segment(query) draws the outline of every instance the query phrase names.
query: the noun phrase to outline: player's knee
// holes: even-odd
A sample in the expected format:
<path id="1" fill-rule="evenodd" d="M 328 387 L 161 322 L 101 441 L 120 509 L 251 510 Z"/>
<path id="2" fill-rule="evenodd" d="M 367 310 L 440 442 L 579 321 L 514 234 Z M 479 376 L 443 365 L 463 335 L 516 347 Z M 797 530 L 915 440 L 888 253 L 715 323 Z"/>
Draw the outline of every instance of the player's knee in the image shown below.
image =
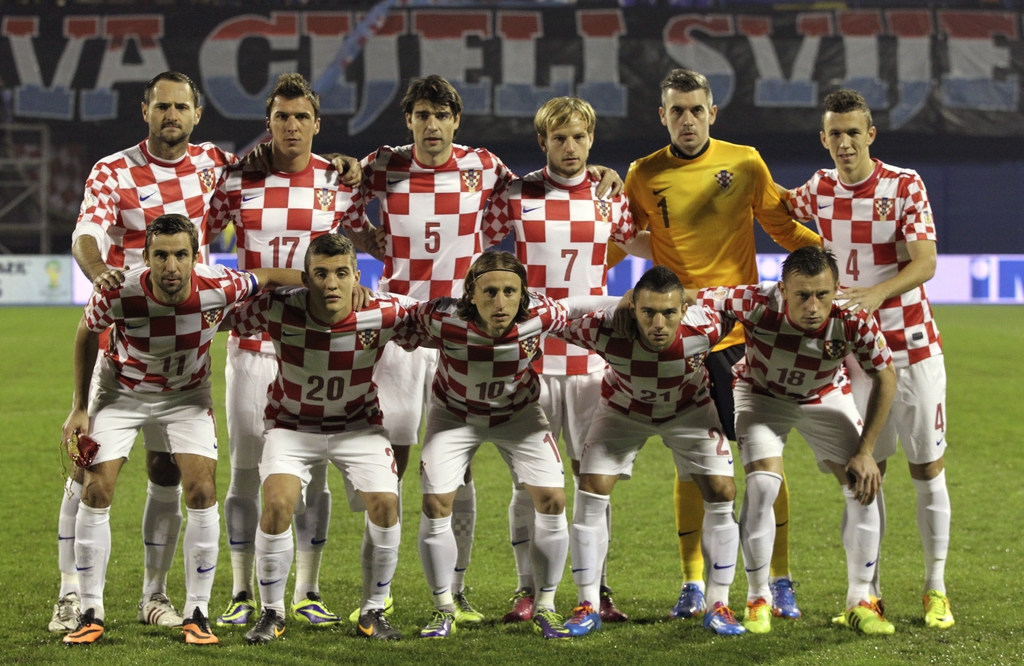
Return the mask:
<path id="1" fill-rule="evenodd" d="M 394 525 L 398 522 L 398 499 L 396 494 L 390 493 L 372 493 L 364 496 L 364 502 L 367 508 L 367 512 L 370 522 L 379 527 L 390 527 Z"/>
<path id="2" fill-rule="evenodd" d="M 563 489 L 559 488 L 535 488 L 533 493 L 535 510 L 539 513 L 549 515 L 557 515 L 563 512 L 565 508 L 565 494 Z"/>
<path id="3" fill-rule="evenodd" d="M 179 468 L 174 463 L 170 454 L 162 452 L 147 451 L 146 457 L 147 473 L 150 481 L 157 485 L 164 486 L 177 486 L 181 481 L 181 476 Z"/>
<path id="4" fill-rule="evenodd" d="M 106 508 L 111 506 L 114 488 L 113 483 L 109 483 L 104 479 L 93 477 L 87 475 L 83 481 L 82 494 L 82 503 L 91 508 Z"/>
<path id="5" fill-rule="evenodd" d="M 925 481 L 930 480 L 938 476 L 944 469 L 944 458 L 940 457 L 939 459 L 930 463 L 922 464 L 909 463 L 910 474 L 913 479 Z"/>
<path id="6" fill-rule="evenodd" d="M 184 480 L 182 484 L 186 507 L 190 509 L 205 509 L 213 506 L 217 502 L 216 487 L 215 480 L 212 475 L 208 477 L 204 475 L 203 477 Z"/>
<path id="7" fill-rule="evenodd" d="M 705 483 L 703 484 L 702 491 L 704 501 L 711 503 L 726 502 L 734 501 L 736 494 L 735 484 L 732 477 L 712 475 L 705 477 Z"/>
<path id="8" fill-rule="evenodd" d="M 428 518 L 433 519 L 443 518 L 451 515 L 454 497 L 454 493 L 450 493 L 445 495 L 423 494 L 422 511 Z"/>
<path id="9" fill-rule="evenodd" d="M 295 510 L 296 499 L 292 497 L 287 497 L 280 495 L 271 495 L 264 493 L 263 509 L 260 519 L 260 527 L 267 534 L 279 534 L 285 531 L 292 520 Z"/>

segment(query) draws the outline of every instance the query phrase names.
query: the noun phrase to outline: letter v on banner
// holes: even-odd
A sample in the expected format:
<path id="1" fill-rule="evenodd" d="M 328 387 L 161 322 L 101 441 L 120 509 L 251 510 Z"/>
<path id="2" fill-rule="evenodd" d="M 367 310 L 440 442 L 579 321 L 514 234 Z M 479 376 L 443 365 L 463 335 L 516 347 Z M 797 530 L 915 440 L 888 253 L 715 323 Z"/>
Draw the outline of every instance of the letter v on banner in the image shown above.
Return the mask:
<path id="1" fill-rule="evenodd" d="M 103 35 L 107 41 L 94 90 L 83 90 L 80 96 L 80 116 L 82 120 L 104 120 L 117 118 L 119 93 L 113 88 L 114 84 L 124 82 L 147 82 L 158 74 L 170 69 L 159 41 L 164 35 L 164 16 L 160 14 L 141 15 L 108 16 L 103 19 Z M 129 40 L 135 43 L 139 62 L 128 62 L 127 53 Z"/>
<path id="2" fill-rule="evenodd" d="M 786 79 L 783 74 L 774 45 L 771 40 L 772 28 L 771 18 L 759 16 L 741 16 L 738 20 L 739 32 L 748 38 L 758 71 L 758 78 L 755 85 L 754 105 L 758 107 L 799 107 L 814 108 L 818 105 L 817 84 L 812 77 L 822 37 L 833 35 L 832 16 L 826 13 L 800 13 L 796 19 L 798 33 L 804 36 L 793 64 L 790 78 Z"/>
<path id="3" fill-rule="evenodd" d="M 0 26 L 0 35 L 8 38 L 20 84 L 14 90 L 14 112 L 15 116 L 62 120 L 74 119 L 75 93 L 71 86 L 79 65 L 85 40 L 99 36 L 99 18 L 95 16 L 65 17 L 62 35 L 68 40 L 58 62 L 49 87 L 45 86 L 37 54 L 33 46 L 33 38 L 39 37 L 39 16 L 6 16 Z"/>
<path id="4" fill-rule="evenodd" d="M 703 16 L 688 14 L 674 17 L 666 23 L 663 33 L 663 41 L 666 52 L 680 66 L 697 71 L 705 75 L 711 87 L 715 105 L 722 109 L 728 105 L 735 89 L 735 71 L 727 58 L 715 49 L 693 38 L 693 33 L 698 31 L 713 37 L 727 37 L 735 34 L 732 15 L 719 15 Z"/>

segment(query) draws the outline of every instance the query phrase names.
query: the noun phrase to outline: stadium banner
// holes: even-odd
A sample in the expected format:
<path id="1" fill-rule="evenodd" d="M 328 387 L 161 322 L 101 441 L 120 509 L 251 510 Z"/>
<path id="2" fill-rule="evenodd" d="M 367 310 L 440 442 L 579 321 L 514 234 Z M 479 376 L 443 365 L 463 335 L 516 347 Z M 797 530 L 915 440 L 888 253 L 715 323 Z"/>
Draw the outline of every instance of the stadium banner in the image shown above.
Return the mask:
<path id="1" fill-rule="evenodd" d="M 73 258 L 68 255 L 0 255 L 0 305 L 67 305 L 72 303 Z"/>
<path id="2" fill-rule="evenodd" d="M 73 4 L 43 8 L 33 4 L 5 4 L 0 30 L 0 83 L 8 116 L 21 122 L 47 121 L 57 144 L 86 143 L 92 160 L 125 143 L 126 128 L 139 133 L 142 84 L 160 71 L 175 68 L 195 78 L 204 95 L 204 115 L 194 137 L 233 147 L 264 130 L 265 100 L 279 73 L 298 71 L 320 84 L 324 132 L 333 139 L 405 136 L 406 127 L 396 108 L 408 79 L 432 73 L 442 74 L 459 88 L 465 104 L 463 127 L 478 145 L 532 135 L 532 116 L 542 102 L 554 96 L 575 94 L 593 103 L 604 135 L 623 140 L 663 134 L 658 115 L 660 79 L 673 67 L 691 67 L 708 75 L 719 110 L 727 108 L 731 126 L 753 132 L 800 133 L 819 130 L 821 98 L 842 85 L 863 92 L 881 129 L 935 135 L 1024 136 L 1019 73 L 1024 70 L 1020 11 L 949 8 L 930 9 L 890 2 L 868 9 L 816 9 L 829 3 L 812 4 L 805 10 L 777 11 L 756 4 L 696 13 L 684 6 L 592 1 L 585 4 L 504 2 L 457 3 L 395 2 L 328 3 L 312 0 L 300 10 L 197 4 L 116 7 Z"/>

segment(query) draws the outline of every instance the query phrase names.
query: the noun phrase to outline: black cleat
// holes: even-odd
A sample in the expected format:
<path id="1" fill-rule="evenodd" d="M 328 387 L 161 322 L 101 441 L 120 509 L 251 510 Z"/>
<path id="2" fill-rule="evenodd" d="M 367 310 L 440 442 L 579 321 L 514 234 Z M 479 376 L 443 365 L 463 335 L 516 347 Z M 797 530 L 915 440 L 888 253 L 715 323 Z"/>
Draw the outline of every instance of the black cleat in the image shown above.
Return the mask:
<path id="1" fill-rule="evenodd" d="M 400 632 L 391 625 L 385 614 L 384 609 L 380 608 L 370 610 L 359 618 L 357 629 L 357 634 L 362 637 L 379 640 L 400 640 L 402 636 Z"/>
<path id="2" fill-rule="evenodd" d="M 274 609 L 263 608 L 255 626 L 245 634 L 245 638 L 248 643 L 253 645 L 268 643 L 280 637 L 285 631 L 285 620 L 283 615 Z"/>

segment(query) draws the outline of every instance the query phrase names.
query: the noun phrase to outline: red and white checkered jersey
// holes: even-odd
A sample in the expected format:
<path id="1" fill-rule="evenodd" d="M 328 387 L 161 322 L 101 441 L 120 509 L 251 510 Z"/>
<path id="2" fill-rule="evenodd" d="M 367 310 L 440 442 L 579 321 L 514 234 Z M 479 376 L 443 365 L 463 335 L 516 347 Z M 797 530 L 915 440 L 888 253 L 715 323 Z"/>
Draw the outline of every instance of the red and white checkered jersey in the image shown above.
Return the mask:
<path id="1" fill-rule="evenodd" d="M 147 284 L 150 269 L 145 267 L 129 270 L 121 287 L 93 294 L 85 308 L 85 320 L 89 330 L 98 334 L 113 326 L 112 338 L 105 355 L 114 365 L 117 380 L 129 390 L 146 393 L 193 389 L 209 384 L 210 364 L 209 347 L 227 310 L 236 303 L 252 296 L 259 290 L 255 275 L 218 266 L 197 264 L 192 272 L 189 298 L 182 303 L 166 304 L 158 301 Z"/>
<path id="2" fill-rule="evenodd" d="M 557 332 L 567 324 L 567 313 L 564 306 L 544 296 L 530 294 L 529 318 L 512 326 L 508 332 L 499 338 L 488 336 L 472 322 L 463 321 L 456 314 L 456 299 L 440 298 L 414 306 L 412 312 L 417 338 L 440 350 L 440 359 L 432 388 L 434 398 L 450 412 L 470 424 L 493 427 L 510 420 L 517 412 L 539 399 L 540 383 L 532 362 L 540 350 L 542 337 L 549 332 Z"/>
<path id="3" fill-rule="evenodd" d="M 235 227 L 238 268 L 246 270 L 261 268 L 291 268 L 302 271 L 306 249 L 316 236 L 337 231 L 344 211 L 351 205 L 352 190 L 340 182 L 337 172 L 330 162 L 313 154 L 306 168 L 297 173 L 263 172 L 244 169 L 241 165 L 230 168 L 217 188 L 211 207 L 209 226 L 212 240 L 232 221 Z M 274 354 L 273 346 L 267 335 L 240 340 L 233 334 L 228 343 L 252 351 Z M 361 231 L 364 223 L 360 218 L 353 221 L 351 229 Z"/>
<path id="4" fill-rule="evenodd" d="M 308 309 L 308 288 L 289 287 L 265 292 L 236 309 L 229 321 L 241 335 L 270 334 L 278 361 L 278 372 L 275 381 L 268 388 L 268 403 L 265 413 L 267 427 L 321 433 L 345 432 L 383 423 L 377 397 L 377 386 L 372 380 L 373 369 L 387 342 L 407 329 L 409 321 L 406 306 L 416 303 L 410 299 L 377 294 L 365 308 L 332 325 L 317 320 Z"/>
<path id="5" fill-rule="evenodd" d="M 139 144 L 98 161 L 89 174 L 73 240 L 86 234 L 95 237 L 105 263 L 112 268 L 138 268 L 144 266 L 142 255 L 145 244 L 146 226 L 157 217 L 170 212 L 188 216 L 199 230 L 201 262 L 207 257 L 210 239 L 205 224 L 211 200 L 225 169 L 239 160 L 211 143 L 189 144 L 184 155 L 177 162 L 167 162 L 150 155 L 145 139 Z"/>
<path id="6" fill-rule="evenodd" d="M 827 319 L 818 330 L 807 332 L 795 326 L 788 316 L 786 303 L 776 282 L 763 282 L 758 284 L 733 287 L 705 288 L 698 293 L 697 302 L 717 311 L 724 320 L 735 319 L 744 327 L 746 335 L 745 357 L 732 368 L 737 380 L 750 384 L 755 392 L 788 398 L 804 404 L 817 404 L 825 394 L 837 389 L 849 394 L 851 386 L 842 362 L 848 354 L 854 353 L 865 372 L 878 372 L 891 362 L 891 353 L 875 319 L 867 319 L 863 311 L 851 315 L 834 302 Z"/>
<path id="7" fill-rule="evenodd" d="M 515 232 L 517 257 L 526 265 L 531 288 L 554 299 L 586 295 L 606 295 L 606 260 L 608 240 L 624 244 L 630 241 L 636 232 L 625 195 L 620 195 L 610 199 L 599 199 L 595 193 L 598 182 L 585 171 L 576 184 L 566 185 L 565 180 L 549 174 L 546 168 L 531 173 L 495 195 L 485 215 L 484 230 L 485 241 L 495 245 L 511 231 Z M 537 372 L 554 375 L 587 374 L 601 370 L 604 364 L 596 354 L 549 335 L 544 341 L 543 354 L 536 363 Z"/>
<path id="8" fill-rule="evenodd" d="M 840 267 L 840 283 L 842 287 L 869 287 L 895 277 L 910 261 L 907 243 L 918 241 L 936 241 L 936 234 L 932 212 L 924 184 L 916 171 L 891 166 L 874 159 L 875 168 L 866 181 L 848 187 L 839 180 L 836 169 L 820 170 L 804 185 L 791 192 L 794 217 L 803 220 L 816 220 L 825 245 L 835 253 Z M 882 330 L 891 349 L 895 365 L 902 367 L 942 353 L 941 340 L 924 284 L 914 289 L 884 301 L 877 311 Z"/>
<path id="9" fill-rule="evenodd" d="M 558 334 L 561 338 L 599 353 L 608 363 L 602 383 L 602 402 L 628 417 L 648 423 L 660 423 L 670 420 L 689 407 L 703 405 L 710 401 L 708 377 L 703 360 L 722 336 L 721 319 L 713 309 L 702 307 L 689 307 L 679 325 L 675 341 L 666 349 L 660 352 L 649 349 L 639 336 L 631 340 L 616 334 L 612 329 L 611 312 L 601 311 L 570 321 L 568 326 Z"/>
<path id="10" fill-rule="evenodd" d="M 425 166 L 414 158 L 412 145 L 393 148 L 386 145 L 362 160 L 363 184 L 346 214 L 346 223 L 353 224 L 362 217 L 366 204 L 375 197 L 380 200 L 381 222 L 387 233 L 383 273 L 379 284 L 381 290 L 407 295 L 422 301 L 442 297 L 460 297 L 463 292 L 463 279 L 469 267 L 482 251 L 480 234 L 483 212 L 493 192 L 507 186 L 515 177 L 498 157 L 486 150 L 453 145 L 451 160 L 438 167 Z"/>

